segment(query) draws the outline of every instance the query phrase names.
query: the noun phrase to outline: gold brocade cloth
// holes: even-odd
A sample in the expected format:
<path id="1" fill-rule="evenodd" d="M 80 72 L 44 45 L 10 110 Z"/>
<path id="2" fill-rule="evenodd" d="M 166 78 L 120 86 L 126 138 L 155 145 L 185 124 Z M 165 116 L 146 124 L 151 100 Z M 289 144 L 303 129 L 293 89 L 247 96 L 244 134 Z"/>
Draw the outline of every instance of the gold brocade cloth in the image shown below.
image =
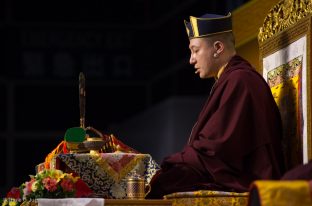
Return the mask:
<path id="1" fill-rule="evenodd" d="M 286 181 L 275 181 L 271 180 L 261 181 L 260 180 L 254 182 L 251 186 L 251 190 L 250 194 L 249 203 L 248 205 L 274 206 L 289 206 L 287 205 L 296 206 L 312 206 L 311 187 L 311 181 L 300 180 Z"/>
<path id="2" fill-rule="evenodd" d="M 66 165 L 65 166 L 78 175 L 94 192 L 97 197 L 120 199 L 126 198 L 127 175 L 134 171 L 144 177 L 147 184 L 159 168 L 159 167 L 149 154 L 143 154 L 125 153 L 117 152 L 115 153 L 85 154 L 59 154 L 56 158 Z"/>
<path id="3" fill-rule="evenodd" d="M 199 206 L 246 206 L 248 201 L 248 192 L 243 193 L 229 192 L 219 191 L 201 190 L 197 190 L 199 191 L 180 192 L 174 193 L 167 195 L 164 196 L 165 199 L 172 200 L 172 205 L 175 206 L 188 206 L 190 205 Z"/>

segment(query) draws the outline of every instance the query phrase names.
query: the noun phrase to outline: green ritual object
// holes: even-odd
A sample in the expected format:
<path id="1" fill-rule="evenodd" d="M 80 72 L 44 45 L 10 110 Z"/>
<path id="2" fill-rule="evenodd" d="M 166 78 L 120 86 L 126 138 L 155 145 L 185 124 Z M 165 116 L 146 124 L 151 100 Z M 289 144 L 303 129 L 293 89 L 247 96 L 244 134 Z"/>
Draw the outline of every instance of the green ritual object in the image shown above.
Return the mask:
<path id="1" fill-rule="evenodd" d="M 84 129 L 80 127 L 74 127 L 67 129 L 67 131 L 65 133 L 64 140 L 67 142 L 71 142 L 80 143 L 84 141 L 86 137 L 86 133 L 85 129 Z"/>
<path id="2" fill-rule="evenodd" d="M 85 118 L 86 96 L 86 90 L 85 77 L 82 71 L 79 75 L 79 100 L 80 122 L 80 127 L 73 127 L 68 129 L 65 133 L 64 140 L 66 141 L 67 147 L 70 151 L 72 153 L 95 152 L 101 152 L 103 147 L 105 146 L 105 143 L 109 143 L 108 140 L 104 141 L 103 138 L 103 134 L 99 131 L 92 127 L 85 127 Z"/>
<path id="3" fill-rule="evenodd" d="M 68 149 L 69 149 L 71 153 L 76 153 L 85 152 L 86 149 L 84 147 L 83 142 L 86 138 L 86 130 L 80 127 L 74 127 L 66 130 L 64 138 L 65 141 Z"/>
<path id="4" fill-rule="evenodd" d="M 67 147 L 70 151 L 72 153 L 82 152 L 86 152 L 86 148 L 84 147 L 83 142 L 87 139 L 87 135 L 85 127 L 85 106 L 86 100 L 85 81 L 85 77 L 82 71 L 79 75 L 79 101 L 80 121 L 80 127 L 73 127 L 68 129 L 65 133 L 64 140 L 66 141 Z"/>

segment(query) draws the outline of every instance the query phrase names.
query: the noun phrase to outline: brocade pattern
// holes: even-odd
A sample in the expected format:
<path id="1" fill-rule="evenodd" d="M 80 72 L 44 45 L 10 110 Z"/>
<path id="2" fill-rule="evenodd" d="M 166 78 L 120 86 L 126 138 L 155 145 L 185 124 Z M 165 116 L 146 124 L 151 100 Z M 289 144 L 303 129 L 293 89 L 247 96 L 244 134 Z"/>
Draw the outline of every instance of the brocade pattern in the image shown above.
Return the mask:
<path id="1" fill-rule="evenodd" d="M 186 192 L 179 192 L 170 194 L 165 196 L 164 198 L 173 201 L 172 206 L 207 206 L 205 205 L 214 206 L 246 206 L 248 202 L 248 193 L 240 193 L 230 192 L 216 191 L 202 190 L 198 190 L 200 191 Z"/>
<path id="2" fill-rule="evenodd" d="M 140 175 L 144 176 L 146 184 L 150 182 L 154 174 L 159 170 L 159 166 L 152 158 L 149 154 L 120 153 L 103 153 L 99 154 L 61 154 L 57 156 L 61 161 L 81 178 L 94 192 L 97 197 L 120 199 L 126 198 L 127 176 L 132 172 L 136 171 Z"/>

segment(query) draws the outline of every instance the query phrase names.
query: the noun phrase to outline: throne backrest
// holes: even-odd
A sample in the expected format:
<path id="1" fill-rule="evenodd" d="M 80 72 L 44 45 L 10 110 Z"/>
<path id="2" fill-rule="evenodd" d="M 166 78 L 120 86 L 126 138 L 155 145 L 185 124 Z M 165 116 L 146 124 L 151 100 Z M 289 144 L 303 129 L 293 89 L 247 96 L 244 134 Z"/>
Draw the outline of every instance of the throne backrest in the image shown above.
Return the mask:
<path id="1" fill-rule="evenodd" d="M 290 169 L 302 163 L 306 163 L 312 158 L 311 139 L 310 129 L 312 125 L 310 119 L 311 119 L 310 104 L 310 88 L 311 76 L 310 72 L 311 60 L 311 49 L 312 1 L 304 1 L 282 0 L 271 9 L 266 17 L 258 35 L 260 58 L 260 71 L 270 87 L 274 98 L 281 114 L 283 126 L 283 148 L 285 159 L 286 169 Z"/>

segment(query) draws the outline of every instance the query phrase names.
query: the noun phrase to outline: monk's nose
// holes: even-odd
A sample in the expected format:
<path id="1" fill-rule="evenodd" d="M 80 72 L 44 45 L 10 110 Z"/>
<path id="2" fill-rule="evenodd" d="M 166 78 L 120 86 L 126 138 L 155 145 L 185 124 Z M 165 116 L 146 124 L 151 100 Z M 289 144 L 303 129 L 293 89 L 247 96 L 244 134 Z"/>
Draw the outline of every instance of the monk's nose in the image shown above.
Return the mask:
<path id="1" fill-rule="evenodd" d="M 196 63 L 194 62 L 196 62 L 194 57 L 193 56 L 192 54 L 190 57 L 189 63 L 192 65 Z"/>

